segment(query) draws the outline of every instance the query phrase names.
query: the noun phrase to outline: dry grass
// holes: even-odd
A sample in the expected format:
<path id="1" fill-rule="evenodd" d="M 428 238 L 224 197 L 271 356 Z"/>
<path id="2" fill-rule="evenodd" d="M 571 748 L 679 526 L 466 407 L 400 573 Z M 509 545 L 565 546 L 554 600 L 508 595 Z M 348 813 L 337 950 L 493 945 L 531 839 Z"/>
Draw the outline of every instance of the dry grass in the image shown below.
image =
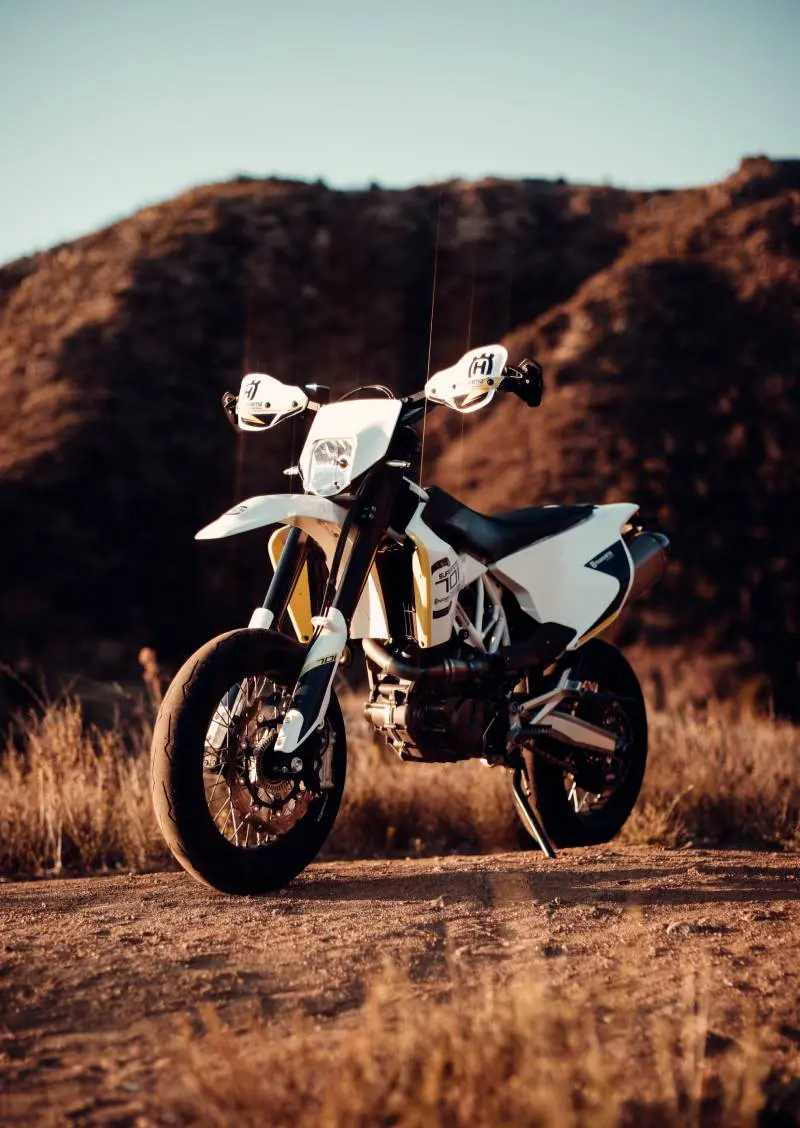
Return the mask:
<path id="1" fill-rule="evenodd" d="M 257 1025 L 236 1036 L 211 1011 L 205 1015 L 205 1035 L 198 1040 L 187 1033 L 178 1045 L 168 1088 L 161 1102 L 170 1122 L 215 1128 L 234 1123 L 240 1126 L 359 1128 L 376 1125 L 411 1128 L 523 1125 L 535 1128 L 614 1128 L 644 1124 L 660 1126 L 745 1128 L 756 1125 L 765 1103 L 766 1053 L 751 1040 L 731 1041 L 724 1054 L 709 1057 L 709 985 L 702 973 L 675 986 L 670 1003 L 655 1013 L 642 1013 L 631 1005 L 622 983 L 602 995 L 578 984 L 557 994 L 546 988 L 542 969 L 528 969 L 525 978 L 501 985 L 489 979 L 457 985 L 436 1000 L 422 999 L 408 980 L 392 972 L 372 986 L 362 1009 L 349 1019 L 317 1025 L 309 1018 L 294 1016 L 285 1029 Z"/>
<path id="2" fill-rule="evenodd" d="M 124 731 L 119 726 L 103 729 L 85 723 L 80 702 L 70 700 L 46 705 L 42 713 L 28 715 L 10 738 L 0 761 L 0 789 L 4 798 L 0 808 L 0 872 L 13 875 L 58 874 L 65 872 L 95 872 L 121 866 L 140 869 L 166 865 L 169 856 L 157 830 L 151 804 L 149 781 L 149 725 L 143 717 L 129 722 Z"/>
<path id="3" fill-rule="evenodd" d="M 649 843 L 672 847 L 690 844 L 795 848 L 800 844 L 800 727 L 762 717 L 728 715 L 721 712 L 696 712 L 689 707 L 678 713 L 651 714 L 649 765 L 642 796 L 621 837 L 627 843 Z M 519 825 L 511 807 L 507 773 L 473 762 L 451 765 L 404 764 L 372 742 L 367 722 L 359 717 L 355 700 L 348 711 L 348 732 L 351 743 L 347 795 L 330 843 L 333 852 L 362 854 L 388 852 L 425 853 L 514 849 L 520 842 Z"/>
<path id="4" fill-rule="evenodd" d="M 170 862 L 152 815 L 149 792 L 149 724 L 143 712 L 125 725 L 103 729 L 86 724 L 78 701 L 49 704 L 41 714 L 25 717 L 0 758 L 0 872 L 12 875 L 100 871 L 112 868 L 162 868 Z M 687 843 L 795 847 L 800 843 L 800 729 L 786 723 L 762 719 L 685 712 L 675 715 L 663 713 L 652 716 L 651 756 L 643 795 L 623 835 L 625 841 L 675 846 Z M 511 806 L 506 772 L 474 763 L 451 765 L 405 765 L 374 744 L 355 697 L 346 702 L 351 746 L 346 797 L 327 850 L 335 855 L 366 856 L 377 853 L 428 854 L 515 849 L 521 837 Z"/>
<path id="5" fill-rule="evenodd" d="M 679 714 L 657 713 L 650 718 L 651 748 L 648 771 L 641 798 L 624 832 L 624 840 L 673 846 L 691 843 L 699 845 L 742 845 L 798 848 L 800 836 L 800 728 L 787 722 L 755 717 L 729 717 L 715 712 L 696 714 L 689 710 Z"/>

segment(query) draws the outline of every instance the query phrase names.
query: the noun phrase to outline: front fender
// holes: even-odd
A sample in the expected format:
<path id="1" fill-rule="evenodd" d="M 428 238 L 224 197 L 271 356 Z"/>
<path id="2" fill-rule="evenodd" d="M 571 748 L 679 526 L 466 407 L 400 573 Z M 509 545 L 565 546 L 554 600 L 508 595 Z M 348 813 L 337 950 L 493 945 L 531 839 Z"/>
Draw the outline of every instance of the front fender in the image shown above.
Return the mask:
<path id="1" fill-rule="evenodd" d="M 200 530 L 195 536 L 196 540 L 218 539 L 276 524 L 293 525 L 315 520 L 341 527 L 347 511 L 329 499 L 307 494 L 279 494 L 252 497 L 231 508 L 214 521 Z"/>

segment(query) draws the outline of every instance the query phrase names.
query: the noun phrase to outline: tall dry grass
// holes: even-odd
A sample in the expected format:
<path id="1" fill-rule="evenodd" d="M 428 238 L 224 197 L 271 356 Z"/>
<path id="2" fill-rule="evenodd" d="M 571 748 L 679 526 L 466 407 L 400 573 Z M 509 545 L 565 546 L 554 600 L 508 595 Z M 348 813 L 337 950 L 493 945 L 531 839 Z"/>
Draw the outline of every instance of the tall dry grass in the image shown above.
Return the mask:
<path id="1" fill-rule="evenodd" d="M 697 713 L 689 709 L 679 713 L 654 713 L 650 718 L 651 749 L 645 784 L 639 802 L 624 831 L 624 840 L 674 846 L 683 844 L 800 847 L 800 728 L 787 722 L 754 716 L 729 717 L 720 711 Z"/>
<path id="2" fill-rule="evenodd" d="M 259 1024 L 235 1036 L 212 1011 L 205 1016 L 205 1034 L 199 1040 L 187 1033 L 175 1049 L 175 1064 L 161 1102 L 170 1123 L 219 1128 L 232 1123 L 247 1128 L 268 1124 L 273 1128 L 366 1128 L 377 1125 L 395 1128 L 478 1128 L 513 1124 L 533 1128 L 619 1128 L 645 1124 L 662 1128 L 755 1128 L 766 1102 L 767 1055 L 753 1039 L 731 1041 L 725 1053 L 709 1058 L 709 988 L 703 975 L 690 976 L 674 990 L 672 1004 L 651 1015 L 638 1012 L 623 989 L 600 992 L 580 985 L 556 995 L 538 968 L 503 986 L 489 979 L 457 985 L 436 1000 L 422 998 L 405 978 L 393 972 L 374 984 L 354 1020 L 321 1025 L 295 1015 L 284 1029 Z"/>
<path id="3" fill-rule="evenodd" d="M 152 811 L 149 781 L 150 725 L 144 716 L 132 719 L 124 726 L 102 728 L 86 722 L 80 701 L 70 700 L 46 704 L 43 709 L 18 721 L 0 758 L 0 873 L 22 876 L 71 872 L 95 872 L 120 867 L 140 869 L 167 865 L 169 855 L 158 831 Z"/>
<path id="4" fill-rule="evenodd" d="M 19 721 L 0 756 L 0 873 L 22 875 L 94 872 L 115 868 L 162 868 L 170 863 L 151 809 L 149 787 L 149 722 L 143 710 L 122 724 L 102 728 L 86 722 L 79 701 L 53 703 Z M 800 843 L 800 729 L 782 721 L 686 711 L 677 714 L 657 713 L 651 717 L 651 753 L 642 798 L 623 834 L 623 841 L 675 846 L 687 843 L 795 847 Z M 356 698 L 346 700 L 350 754 L 345 800 L 326 851 L 335 855 L 420 854 L 516 849 L 522 839 L 510 801 L 507 773 L 474 762 L 454 765 L 403 764 L 375 744 Z"/>

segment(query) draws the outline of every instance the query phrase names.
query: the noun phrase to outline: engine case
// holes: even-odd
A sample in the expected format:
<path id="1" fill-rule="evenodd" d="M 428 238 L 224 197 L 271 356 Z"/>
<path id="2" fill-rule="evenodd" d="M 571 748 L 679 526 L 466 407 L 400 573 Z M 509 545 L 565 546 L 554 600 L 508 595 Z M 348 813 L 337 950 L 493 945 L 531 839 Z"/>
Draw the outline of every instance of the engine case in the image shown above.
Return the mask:
<path id="1" fill-rule="evenodd" d="M 417 688 L 414 684 L 386 677 L 377 683 L 365 711 L 376 729 L 382 732 L 402 759 L 429 762 L 453 762 L 492 755 L 495 733 L 502 737 L 508 728 L 508 712 L 503 703 L 482 697 L 464 695 L 443 697 L 439 694 Z"/>

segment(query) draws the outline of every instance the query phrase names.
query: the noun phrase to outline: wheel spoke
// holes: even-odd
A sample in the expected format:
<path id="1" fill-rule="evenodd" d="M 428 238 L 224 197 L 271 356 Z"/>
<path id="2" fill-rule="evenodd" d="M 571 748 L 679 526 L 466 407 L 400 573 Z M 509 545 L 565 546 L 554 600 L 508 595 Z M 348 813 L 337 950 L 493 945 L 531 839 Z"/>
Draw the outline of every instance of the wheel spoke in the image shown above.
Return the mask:
<path id="1" fill-rule="evenodd" d="M 220 782 L 223 778 L 223 773 L 221 768 L 215 780 L 212 788 L 211 793 L 207 798 L 207 801 L 210 806 L 213 801 L 215 794 Z"/>
<path id="2" fill-rule="evenodd" d="M 231 818 L 233 809 L 232 802 L 230 794 L 226 802 L 229 806 L 228 814 L 226 817 L 225 821 L 220 829 L 220 833 L 224 834 L 229 822 Z M 223 809 L 224 811 L 225 803 L 220 810 L 220 815 Z"/>

